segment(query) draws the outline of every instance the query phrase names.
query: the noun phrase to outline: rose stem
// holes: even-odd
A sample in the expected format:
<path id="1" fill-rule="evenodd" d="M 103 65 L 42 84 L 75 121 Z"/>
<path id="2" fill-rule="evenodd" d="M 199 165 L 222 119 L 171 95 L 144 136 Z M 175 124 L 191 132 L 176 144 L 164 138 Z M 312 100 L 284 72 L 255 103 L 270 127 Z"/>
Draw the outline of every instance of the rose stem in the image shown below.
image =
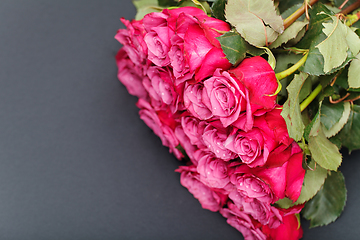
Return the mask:
<path id="1" fill-rule="evenodd" d="M 321 91 L 322 90 L 322 86 L 323 85 L 319 84 L 304 101 L 300 104 L 300 108 L 301 112 L 310 104 Z"/>
<path id="2" fill-rule="evenodd" d="M 297 10 L 287 18 L 284 21 L 284 27 L 285 29 L 291 25 L 294 22 L 303 14 L 304 14 L 306 8 L 305 3 L 302 7 Z M 320 0 L 310 0 L 310 2 L 308 4 L 311 6 Z"/>
<path id="3" fill-rule="evenodd" d="M 300 67 L 304 64 L 308 56 L 308 51 L 298 62 L 289 68 L 279 73 L 277 73 L 275 74 L 277 79 L 280 80 L 292 74 L 293 73 Z"/>
<path id="4" fill-rule="evenodd" d="M 340 13 L 346 15 L 350 13 L 360 7 L 360 0 L 358 0 L 358 1 L 352 4 L 341 11 Z"/>

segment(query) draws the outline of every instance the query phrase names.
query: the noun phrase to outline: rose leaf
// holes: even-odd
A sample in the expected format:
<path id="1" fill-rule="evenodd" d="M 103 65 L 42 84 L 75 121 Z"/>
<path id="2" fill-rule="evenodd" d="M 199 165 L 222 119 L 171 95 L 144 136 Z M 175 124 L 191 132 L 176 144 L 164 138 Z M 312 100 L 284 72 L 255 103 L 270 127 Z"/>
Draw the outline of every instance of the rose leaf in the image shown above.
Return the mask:
<path id="1" fill-rule="evenodd" d="M 334 68 L 339 67 L 347 59 L 348 55 L 347 51 L 350 50 L 352 54 L 358 54 L 360 47 L 360 41 L 359 37 L 338 18 L 334 16 L 330 16 L 333 22 L 324 22 L 322 31 L 326 34 L 327 38 L 315 46 L 320 52 L 324 58 L 324 72 L 326 73 L 330 72 Z"/>
<path id="2" fill-rule="evenodd" d="M 225 14 L 225 8 L 226 0 L 217 0 L 212 4 L 211 9 L 212 13 L 214 17 L 221 20 L 226 21 Z"/>
<path id="3" fill-rule="evenodd" d="M 295 205 L 301 204 L 307 201 L 316 195 L 316 194 L 324 183 L 327 176 L 327 170 L 318 165 L 315 165 L 315 162 L 312 160 L 309 165 L 313 170 L 307 170 L 305 176 L 300 196 L 294 204 Z"/>
<path id="4" fill-rule="evenodd" d="M 329 129 L 335 125 L 340 119 L 343 113 L 344 109 L 344 104 L 345 103 L 341 102 L 337 104 L 332 104 L 325 102 L 321 107 L 321 122 L 327 130 L 328 129 Z"/>
<path id="5" fill-rule="evenodd" d="M 336 145 L 329 141 L 324 134 L 321 127 L 319 127 L 317 131 L 315 136 L 314 136 L 311 129 L 308 141 L 308 146 L 311 153 L 312 158 L 320 165 L 324 168 L 327 169 L 336 171 L 337 169 L 340 165 L 342 160 L 342 156 L 338 149 Z M 315 123 L 314 126 L 312 127 L 315 127 Z"/>
<path id="6" fill-rule="evenodd" d="M 248 45 L 244 39 L 235 31 L 230 31 L 226 33 L 217 38 L 219 41 L 221 45 L 223 51 L 227 58 L 231 64 L 236 65 L 242 61 L 245 57 L 246 53 L 248 49 L 247 47 Z"/>
<path id="7" fill-rule="evenodd" d="M 349 67 L 348 76 L 348 84 L 350 88 L 360 88 L 360 77 L 359 79 L 360 73 L 360 54 L 358 54 L 355 59 L 352 60 Z"/>
<path id="8" fill-rule="evenodd" d="M 281 17 L 277 13 L 275 9 L 274 4 L 272 0 L 229 0 L 225 8 L 225 16 L 228 22 L 236 28 L 236 29 L 246 41 L 253 45 L 258 46 L 265 46 L 267 42 L 271 42 L 275 41 L 276 37 L 284 31 L 283 21 Z"/>
<path id="9" fill-rule="evenodd" d="M 284 104 L 282 109 L 281 115 L 284 119 L 286 123 L 289 135 L 292 138 L 296 141 L 300 141 L 302 137 L 305 127 L 302 120 L 299 102 L 299 94 L 302 87 L 308 75 L 305 73 L 300 72 L 300 74 L 296 74 L 291 82 L 287 87 L 288 94 L 288 98 Z"/>
<path id="10" fill-rule="evenodd" d="M 280 35 L 279 36 L 270 46 L 270 48 L 276 48 L 287 42 L 292 39 L 295 39 L 301 30 L 308 24 L 308 20 L 306 19 L 303 21 L 297 21 L 292 24 Z"/>
<path id="11" fill-rule="evenodd" d="M 347 196 L 347 191 L 345 185 L 344 175 L 340 172 L 332 172 L 327 178 L 323 186 L 313 199 L 306 203 L 304 208 L 302 211 L 303 215 L 306 219 L 310 220 L 310 228 L 326 225 L 334 221 L 339 217 L 343 210 L 346 202 Z"/>
<path id="12" fill-rule="evenodd" d="M 348 148 L 350 152 L 356 149 L 360 149 L 360 106 L 358 105 L 352 105 L 351 108 L 350 115 L 347 122 L 340 132 L 334 137 L 337 138 L 341 140 L 343 146 L 344 146 Z"/>
<path id="13" fill-rule="evenodd" d="M 322 105 L 321 114 L 321 121 L 323 124 L 324 128 L 322 129 L 326 137 L 329 138 L 337 134 L 345 125 L 349 118 L 351 110 L 351 107 L 349 102 L 345 102 L 340 105 L 343 105 L 343 109 L 341 114 L 340 119 L 333 124 L 334 120 L 334 116 L 337 115 L 337 118 L 340 112 L 334 113 L 339 110 L 337 110 L 333 109 L 336 107 L 329 108 L 328 106 L 326 110 L 322 107 L 326 104 Z M 324 122 L 326 122 L 329 128 L 325 126 Z M 327 116 L 324 120 L 324 115 L 330 116 L 330 118 L 328 117 Z M 333 104 L 335 105 L 333 106 L 337 105 L 339 104 Z"/>

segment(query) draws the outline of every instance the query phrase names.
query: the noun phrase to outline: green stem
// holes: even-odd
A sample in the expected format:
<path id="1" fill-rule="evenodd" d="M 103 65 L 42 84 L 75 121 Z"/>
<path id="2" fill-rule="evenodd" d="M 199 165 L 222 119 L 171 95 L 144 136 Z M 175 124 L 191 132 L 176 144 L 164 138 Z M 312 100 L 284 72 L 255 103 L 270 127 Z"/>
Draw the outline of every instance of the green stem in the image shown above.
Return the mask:
<path id="1" fill-rule="evenodd" d="M 290 75 L 300 68 L 305 62 L 308 56 L 308 51 L 298 62 L 291 67 L 281 72 L 276 74 L 276 78 L 279 80 L 280 80 Z"/>
<path id="2" fill-rule="evenodd" d="M 322 86 L 320 83 L 307 98 L 300 104 L 300 108 L 301 112 L 312 102 L 321 91 L 322 90 Z"/>

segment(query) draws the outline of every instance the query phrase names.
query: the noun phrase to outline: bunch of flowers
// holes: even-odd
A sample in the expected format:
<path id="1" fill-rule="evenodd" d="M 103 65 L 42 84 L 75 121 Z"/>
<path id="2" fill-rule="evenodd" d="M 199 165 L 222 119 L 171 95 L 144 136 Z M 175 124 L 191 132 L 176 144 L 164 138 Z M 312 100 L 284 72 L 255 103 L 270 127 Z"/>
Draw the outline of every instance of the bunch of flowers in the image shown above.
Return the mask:
<path id="1" fill-rule="evenodd" d="M 344 136 L 355 128 L 347 125 L 350 113 L 357 118 L 359 107 L 355 106 L 360 79 L 343 81 L 336 86 L 335 81 L 341 74 L 359 72 L 359 61 L 355 56 L 360 52 L 360 40 L 357 34 L 343 23 L 340 15 L 335 15 L 323 4 L 315 5 L 310 12 L 310 26 L 307 18 L 294 22 L 298 18 L 293 15 L 284 21 L 277 13 L 271 0 L 249 2 L 244 0 L 188 1 L 160 1 L 154 6 L 143 0 L 134 2 L 138 8 L 137 20 L 130 21 L 121 19 L 127 29 L 120 29 L 115 37 L 123 46 L 117 54 L 118 77 L 130 94 L 137 96 L 140 117 L 153 131 L 178 159 L 186 160 L 186 164 L 175 171 L 181 173 L 180 181 L 199 201 L 202 207 L 214 212 L 218 211 L 226 218 L 228 223 L 241 232 L 245 239 L 298 239 L 303 236 L 298 216 L 300 212 L 316 226 L 327 224 L 333 221 L 340 215 L 346 199 L 346 191 L 341 173 L 337 171 L 342 159 L 337 147 L 346 146 L 351 150 L 360 147 L 347 145 L 350 140 Z M 328 60 L 334 52 L 327 51 L 331 36 L 340 29 L 347 34 L 340 40 L 347 45 L 345 59 L 336 62 Z M 323 219 L 318 208 L 327 185 L 340 187 L 329 207 L 337 208 L 330 218 Z M 286 67 L 276 75 L 274 69 L 276 60 Z M 321 53 L 322 62 L 317 59 L 316 53 Z M 307 13 L 307 2 L 301 9 Z M 280 88 L 288 84 L 287 92 Z M 325 48 L 317 47 L 325 42 Z M 289 13 L 287 9 L 278 11 Z M 350 101 L 345 101 L 352 94 Z"/>

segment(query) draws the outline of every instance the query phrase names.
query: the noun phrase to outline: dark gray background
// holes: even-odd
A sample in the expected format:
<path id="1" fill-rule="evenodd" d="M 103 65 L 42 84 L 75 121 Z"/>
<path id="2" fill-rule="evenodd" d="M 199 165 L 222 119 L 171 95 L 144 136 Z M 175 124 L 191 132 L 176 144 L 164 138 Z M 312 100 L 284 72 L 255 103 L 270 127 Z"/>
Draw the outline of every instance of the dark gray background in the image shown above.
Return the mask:
<path id="1" fill-rule="evenodd" d="M 129 95 L 117 79 L 114 57 L 120 45 L 113 37 L 118 29 L 123 27 L 119 20 L 122 16 L 128 19 L 134 18 L 135 10 L 130 0 L 65 0 L 59 1 L 37 0 L 0 0 L 0 7 L 0 239 L 225 239 L 242 239 L 241 234 L 227 224 L 220 214 L 205 210 L 179 182 L 179 174 L 174 172 L 179 163 L 140 119 L 135 104 L 137 99 Z M 304 222 L 305 239 L 357 239 L 360 234 L 359 218 L 360 174 L 359 152 L 355 152 L 350 156 L 345 154 L 342 168 L 348 188 L 348 200 L 347 207 L 341 218 L 330 226 L 308 230 L 308 223 Z"/>

